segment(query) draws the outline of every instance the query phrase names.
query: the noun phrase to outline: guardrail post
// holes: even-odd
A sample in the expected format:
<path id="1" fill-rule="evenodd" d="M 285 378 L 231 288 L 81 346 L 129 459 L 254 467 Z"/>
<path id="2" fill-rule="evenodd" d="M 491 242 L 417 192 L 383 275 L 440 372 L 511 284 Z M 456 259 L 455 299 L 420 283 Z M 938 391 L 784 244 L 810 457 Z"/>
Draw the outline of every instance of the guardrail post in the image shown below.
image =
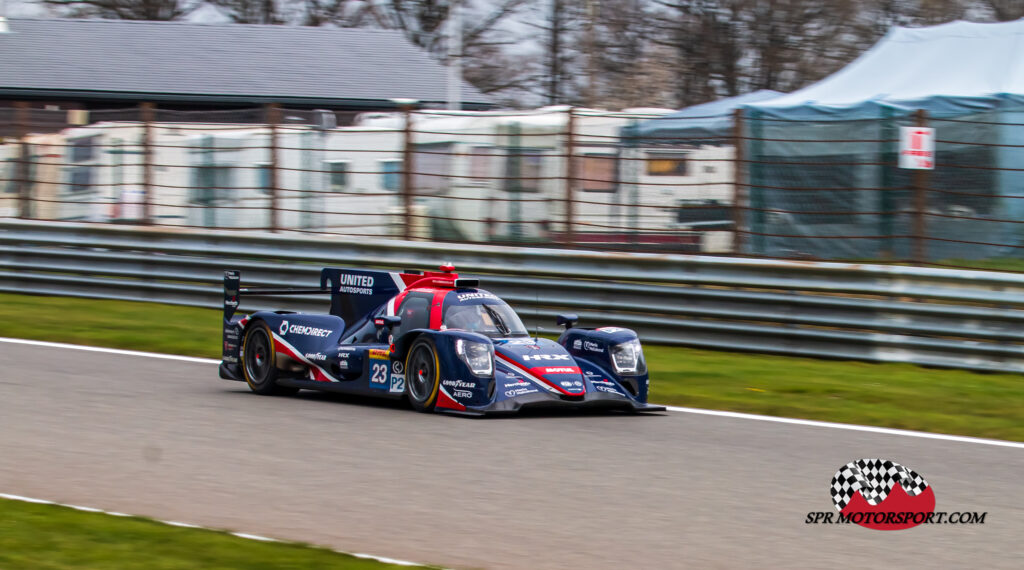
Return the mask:
<path id="1" fill-rule="evenodd" d="M 570 107 L 568 111 L 566 141 L 565 188 L 565 226 L 563 238 L 563 245 L 570 246 L 575 242 L 574 235 L 574 191 L 576 184 L 575 135 L 574 137 L 575 123 L 574 107 Z"/>
<path id="2" fill-rule="evenodd" d="M 149 226 L 153 223 L 152 211 L 153 195 L 153 178 L 152 128 L 155 112 L 154 104 L 150 102 L 142 102 L 140 106 L 140 114 L 143 125 L 142 149 L 143 161 L 143 202 L 142 223 Z"/>
<path id="3" fill-rule="evenodd" d="M 734 154 L 734 172 L 732 214 L 734 228 L 732 249 L 734 254 L 741 254 L 743 244 L 743 206 L 746 196 L 744 161 L 743 112 L 741 108 L 736 108 L 734 112 L 733 136 Z"/>
<path id="4" fill-rule="evenodd" d="M 403 239 L 411 241 L 413 234 L 413 218 L 412 209 L 414 164 L 413 159 L 412 120 L 412 105 L 403 105 L 402 109 L 404 117 L 403 144 L 402 197 L 401 195 L 404 222 Z"/>
<path id="5" fill-rule="evenodd" d="M 914 208 L 913 237 L 913 252 L 912 259 L 915 264 L 923 264 L 927 262 L 926 234 L 927 230 L 926 223 L 928 175 L 929 171 L 924 169 L 916 169 L 913 174 Z M 923 109 L 918 109 L 915 113 L 915 127 L 927 127 L 927 112 Z"/>
<path id="6" fill-rule="evenodd" d="M 278 139 L 280 119 L 280 106 L 275 103 L 264 104 L 265 120 L 269 129 L 269 159 L 267 189 L 270 201 L 269 214 L 269 228 L 271 232 L 279 232 L 279 143 Z"/>
<path id="7" fill-rule="evenodd" d="M 30 128 L 30 112 L 29 103 L 22 101 L 14 102 L 15 111 L 14 124 L 16 137 L 18 141 L 18 158 L 16 162 L 16 170 L 15 181 L 18 205 L 18 217 L 24 219 L 32 218 L 30 190 L 32 186 L 30 178 L 31 163 L 30 146 L 26 138 Z"/>

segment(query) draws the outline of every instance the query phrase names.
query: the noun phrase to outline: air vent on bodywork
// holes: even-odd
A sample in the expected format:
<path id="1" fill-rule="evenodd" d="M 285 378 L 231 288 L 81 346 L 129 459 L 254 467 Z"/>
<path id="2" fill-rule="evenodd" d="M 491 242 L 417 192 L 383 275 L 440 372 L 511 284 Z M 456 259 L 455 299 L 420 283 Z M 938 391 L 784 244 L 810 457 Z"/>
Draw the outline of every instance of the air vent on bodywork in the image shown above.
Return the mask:
<path id="1" fill-rule="evenodd" d="M 455 287 L 458 288 L 475 288 L 479 286 L 479 279 L 458 278 L 454 281 Z"/>

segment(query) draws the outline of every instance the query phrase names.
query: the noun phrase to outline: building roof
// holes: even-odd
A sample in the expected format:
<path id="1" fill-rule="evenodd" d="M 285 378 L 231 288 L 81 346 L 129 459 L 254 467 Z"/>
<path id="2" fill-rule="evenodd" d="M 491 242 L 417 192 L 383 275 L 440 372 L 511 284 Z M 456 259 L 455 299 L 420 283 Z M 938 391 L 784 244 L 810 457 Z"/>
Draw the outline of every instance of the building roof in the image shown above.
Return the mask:
<path id="1" fill-rule="evenodd" d="M 174 22 L 62 19 L 11 19 L 9 33 L 0 33 L 0 96 L 93 99 L 167 100 L 212 103 L 252 103 L 275 102 L 300 105 L 377 106 L 393 98 L 412 98 L 428 104 L 443 104 L 446 99 L 446 68 L 394 30 L 255 25 L 212 25 Z M 491 105 L 489 98 L 467 83 L 463 83 L 462 100 L 467 109 Z"/>

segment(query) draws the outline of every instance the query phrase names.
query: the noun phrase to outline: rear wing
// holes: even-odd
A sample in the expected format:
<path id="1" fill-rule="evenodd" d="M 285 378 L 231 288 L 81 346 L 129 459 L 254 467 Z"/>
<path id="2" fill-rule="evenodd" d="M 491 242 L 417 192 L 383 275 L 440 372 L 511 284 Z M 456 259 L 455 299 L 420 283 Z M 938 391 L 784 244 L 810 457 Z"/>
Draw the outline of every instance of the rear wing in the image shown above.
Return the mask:
<path id="1" fill-rule="evenodd" d="M 240 281 L 240 270 L 227 270 L 224 274 L 224 320 L 229 323 L 238 308 L 243 295 L 274 296 L 329 294 L 331 299 L 330 313 L 340 317 L 347 323 L 352 323 L 384 304 L 411 284 L 422 279 L 424 275 L 420 271 L 408 270 L 401 272 L 392 271 L 337 268 L 325 268 L 321 271 L 319 288 L 276 288 L 242 287 Z"/>
<path id="2" fill-rule="evenodd" d="M 224 274 L 224 321 L 230 322 L 240 303 L 242 294 L 265 296 L 292 295 L 327 294 L 331 290 L 323 288 L 277 288 L 241 287 L 240 280 L 240 270 L 226 270 Z"/>

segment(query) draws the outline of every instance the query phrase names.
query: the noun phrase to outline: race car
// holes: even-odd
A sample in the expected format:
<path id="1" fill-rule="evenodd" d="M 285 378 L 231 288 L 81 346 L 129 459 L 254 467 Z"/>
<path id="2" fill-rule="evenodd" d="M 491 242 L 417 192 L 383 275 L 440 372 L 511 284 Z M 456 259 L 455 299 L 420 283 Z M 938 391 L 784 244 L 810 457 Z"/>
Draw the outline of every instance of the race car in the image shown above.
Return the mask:
<path id="1" fill-rule="evenodd" d="M 323 268 L 318 289 L 242 289 L 239 270 L 227 270 L 224 277 L 223 355 L 219 370 L 221 378 L 246 382 L 256 394 L 295 394 L 300 388 L 408 400 L 414 409 L 476 416 L 516 412 L 524 409 L 548 407 L 613 409 L 634 412 L 661 411 L 665 408 L 647 403 L 649 379 L 640 342 L 634 331 L 620 327 L 578 328 L 576 315 L 559 315 L 557 322 L 566 328 L 557 341 L 531 336 L 513 309 L 494 294 L 479 288 L 479 279 L 460 278 L 450 263 L 437 271 L 393 271 Z M 236 314 L 242 294 L 275 295 L 330 294 L 329 315 L 262 310 L 239 318 Z"/>

